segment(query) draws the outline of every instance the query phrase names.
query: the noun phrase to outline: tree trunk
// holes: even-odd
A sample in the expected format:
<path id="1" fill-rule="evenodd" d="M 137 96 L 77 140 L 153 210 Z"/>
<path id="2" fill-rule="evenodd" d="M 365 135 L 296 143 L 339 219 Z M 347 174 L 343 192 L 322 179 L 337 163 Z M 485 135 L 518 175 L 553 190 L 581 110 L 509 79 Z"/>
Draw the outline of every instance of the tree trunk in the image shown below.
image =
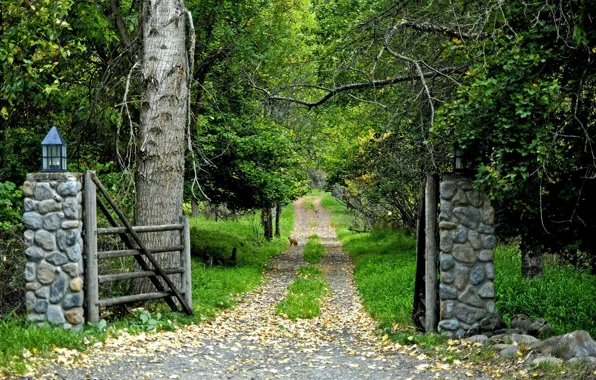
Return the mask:
<path id="1" fill-rule="evenodd" d="M 426 333 L 436 331 L 437 321 L 437 293 L 438 286 L 436 260 L 437 251 L 436 234 L 437 204 L 437 175 L 427 175 L 425 201 L 425 238 L 426 242 L 425 247 L 425 268 L 425 327 Z"/>
<path id="2" fill-rule="evenodd" d="M 542 247 L 532 239 L 527 237 L 522 237 L 520 245 L 521 255 L 521 268 L 522 276 L 526 278 L 533 278 L 537 277 L 542 278 L 543 273 L 542 258 Z"/>
<path id="3" fill-rule="evenodd" d="M 142 94 L 136 179 L 136 201 L 135 216 L 137 225 L 146 225 L 179 223 L 182 212 L 184 173 L 184 134 L 187 117 L 188 85 L 188 67 L 186 47 L 185 8 L 183 0 L 144 0 L 143 5 L 143 38 Z M 142 234 L 148 247 L 170 246 L 179 244 L 179 232 Z M 170 253 L 156 254 L 156 258 L 164 268 L 179 267 L 179 255 Z M 136 291 L 152 291 L 153 287 L 149 281 L 145 280 L 136 283 Z"/>
<path id="4" fill-rule="evenodd" d="M 421 182 L 420 191 L 420 196 L 417 229 L 416 264 L 415 284 L 412 317 L 413 322 L 417 329 L 424 331 L 425 329 L 425 256 L 425 189 L 426 179 L 423 178 Z"/>
<path id="5" fill-rule="evenodd" d="M 192 199 L 191 202 L 192 217 L 198 217 L 199 214 L 198 205 L 197 201 L 194 199 Z"/>
<path id="6" fill-rule="evenodd" d="M 276 238 L 280 238 L 281 237 L 280 230 L 280 217 L 282 210 L 281 206 L 279 203 L 276 205 L 275 222 L 275 236 Z"/>

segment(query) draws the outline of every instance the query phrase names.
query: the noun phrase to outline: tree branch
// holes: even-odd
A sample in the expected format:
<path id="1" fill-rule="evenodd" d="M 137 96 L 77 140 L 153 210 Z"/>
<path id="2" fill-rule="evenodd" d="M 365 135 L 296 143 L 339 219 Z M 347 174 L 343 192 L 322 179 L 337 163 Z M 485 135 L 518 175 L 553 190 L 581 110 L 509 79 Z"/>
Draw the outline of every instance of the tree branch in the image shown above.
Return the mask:
<path id="1" fill-rule="evenodd" d="M 398 83 L 416 79 L 419 79 L 421 75 L 425 77 L 432 78 L 441 75 L 451 74 L 461 72 L 466 68 L 462 66 L 456 67 L 448 67 L 436 70 L 401 76 L 386 80 L 374 80 L 369 82 L 353 83 L 327 90 L 327 94 L 317 101 L 311 102 L 304 100 L 291 97 L 277 96 L 273 96 L 266 90 L 257 86 L 253 86 L 267 95 L 269 100 L 293 102 L 294 103 L 306 106 L 310 109 L 321 105 L 336 95 L 347 91 L 374 88 L 378 88 L 390 86 Z"/>
<path id="2" fill-rule="evenodd" d="M 449 28 L 450 27 L 433 25 L 425 22 L 419 23 L 407 20 L 403 20 L 392 28 L 404 27 L 409 28 L 420 31 L 426 32 L 430 32 L 438 34 L 446 35 L 452 37 L 464 39 L 484 39 L 489 37 L 489 34 L 485 33 L 481 33 L 465 32 Z"/>

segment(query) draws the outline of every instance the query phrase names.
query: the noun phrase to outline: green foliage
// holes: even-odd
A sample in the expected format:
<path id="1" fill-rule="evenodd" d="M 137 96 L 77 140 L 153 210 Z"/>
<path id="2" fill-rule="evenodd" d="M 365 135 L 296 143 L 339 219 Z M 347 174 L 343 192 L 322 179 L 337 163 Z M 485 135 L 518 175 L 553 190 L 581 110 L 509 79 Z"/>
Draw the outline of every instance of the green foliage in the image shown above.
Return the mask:
<path id="1" fill-rule="evenodd" d="M 14 183 L 6 181 L 8 182 L 0 182 L 0 231 L 9 231 L 17 227 L 21 226 L 22 216 L 22 191 Z"/>
<path id="2" fill-rule="evenodd" d="M 234 211 L 240 211 L 263 208 L 279 203 L 286 203 L 307 192 L 305 173 L 300 170 L 301 159 L 296 153 L 287 130 L 262 119 L 239 124 L 230 130 L 230 126 L 211 124 L 205 126 L 205 130 L 197 137 L 197 141 L 206 157 L 217 156 L 211 160 L 215 166 L 201 177 L 205 193 L 214 204 L 222 204 Z"/>
<path id="3" fill-rule="evenodd" d="M 309 264 L 316 264 L 320 263 L 322 259 L 325 255 L 325 250 L 324 246 L 320 243 L 320 238 L 316 234 L 309 237 L 305 245 L 304 251 L 303 253 L 305 262 Z"/>
<path id="4" fill-rule="evenodd" d="M 596 16 L 594 7 L 580 2 L 565 2 L 554 6 L 566 21 L 562 23 L 552 17 L 551 10 L 535 4 L 528 7 L 512 2 L 504 10 L 509 27 L 496 33 L 491 41 L 481 46 L 472 45 L 467 49 L 468 54 L 485 57 L 469 67 L 455 98 L 438 110 L 435 131 L 438 141 L 448 141 L 465 150 L 477 183 L 489 193 L 499 214 L 499 230 L 502 234 L 521 235 L 525 246 L 558 252 L 569 245 L 578 244 L 581 251 L 596 253 L 594 198 L 583 195 L 592 193 L 596 187 L 592 174 L 596 162 L 590 148 L 596 124 L 592 95 L 595 89 L 596 69 L 591 63 L 596 52 L 591 47 L 596 45 L 596 35 L 587 20 Z"/>
<path id="5" fill-rule="evenodd" d="M 0 231 L 0 322 L 2 317 L 14 313 L 19 314 L 24 312 L 24 296 L 25 282 L 24 270 L 26 259 L 24 252 L 26 248 L 22 236 L 22 231 L 19 229 L 14 229 L 10 231 Z"/>
<path id="6" fill-rule="evenodd" d="M 309 266 L 298 269 L 298 278 L 288 287 L 289 291 L 286 297 L 277 304 L 277 313 L 284 315 L 289 319 L 294 321 L 297 319 L 310 319 L 320 315 L 320 301 L 323 296 L 328 293 L 328 284 L 324 277 L 324 273 L 315 267 Z"/>
<path id="7" fill-rule="evenodd" d="M 581 329 L 589 332 L 592 336 L 596 336 L 596 302 L 593 296 L 596 292 L 596 277 L 582 270 L 577 270 L 572 266 L 550 261 L 546 262 L 542 279 L 526 279 L 521 276 L 520 261 L 521 254 L 517 246 L 499 246 L 495 253 L 495 268 L 497 275 L 495 279 L 496 303 L 497 310 L 502 313 L 506 320 L 510 319 L 513 315 L 521 313 L 528 315 L 534 318 L 544 318 L 553 328 L 553 334 L 561 334 Z"/>

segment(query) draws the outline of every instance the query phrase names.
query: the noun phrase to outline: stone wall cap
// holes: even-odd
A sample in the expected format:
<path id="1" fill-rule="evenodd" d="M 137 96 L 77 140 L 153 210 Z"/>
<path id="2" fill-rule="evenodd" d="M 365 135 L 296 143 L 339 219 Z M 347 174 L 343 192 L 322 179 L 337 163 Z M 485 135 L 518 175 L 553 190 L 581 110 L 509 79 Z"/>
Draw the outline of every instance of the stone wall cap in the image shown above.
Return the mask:
<path id="1" fill-rule="evenodd" d="M 72 172 L 38 172 L 36 173 L 31 173 L 27 174 L 26 180 L 30 182 L 50 182 L 55 181 L 59 182 L 76 181 L 82 181 L 82 173 Z"/>

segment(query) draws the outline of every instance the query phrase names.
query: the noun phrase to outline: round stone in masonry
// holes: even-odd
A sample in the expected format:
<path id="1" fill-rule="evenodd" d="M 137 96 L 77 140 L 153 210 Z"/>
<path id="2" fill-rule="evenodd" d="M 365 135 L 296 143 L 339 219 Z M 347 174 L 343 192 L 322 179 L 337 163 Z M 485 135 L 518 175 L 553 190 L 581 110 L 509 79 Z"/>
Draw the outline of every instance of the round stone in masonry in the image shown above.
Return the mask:
<path id="1" fill-rule="evenodd" d="M 458 218 L 460 223 L 466 227 L 470 228 L 475 229 L 477 228 L 480 222 L 481 217 L 480 212 L 477 208 L 471 207 L 457 207 L 453 210 L 453 214 Z"/>
<path id="2" fill-rule="evenodd" d="M 70 263 L 62 266 L 62 270 L 67 273 L 73 278 L 79 275 L 79 264 L 77 263 Z"/>
<path id="3" fill-rule="evenodd" d="M 34 241 L 35 231 L 31 230 L 25 230 L 24 235 L 24 243 L 28 246 L 29 246 L 33 245 Z"/>
<path id="4" fill-rule="evenodd" d="M 37 282 L 28 282 L 25 287 L 27 291 L 37 291 L 41 286 L 42 285 Z"/>
<path id="5" fill-rule="evenodd" d="M 50 302 L 54 304 L 59 303 L 63 299 L 65 295 L 67 290 L 68 282 L 65 274 L 59 273 L 51 286 L 50 291 Z"/>
<path id="6" fill-rule="evenodd" d="M 472 190 L 467 192 L 467 195 L 471 205 L 475 207 L 481 207 L 483 204 L 484 200 L 484 196 L 480 191 L 476 190 Z"/>
<path id="7" fill-rule="evenodd" d="M 75 294 L 71 294 L 67 295 L 63 303 L 63 308 L 66 310 L 82 306 L 83 302 L 83 297 L 81 293 L 73 293 Z"/>
<path id="8" fill-rule="evenodd" d="M 455 302 L 453 301 L 442 301 L 440 305 L 440 314 L 441 318 L 446 319 L 452 318 L 454 313 L 455 307 Z"/>
<path id="9" fill-rule="evenodd" d="M 23 214 L 23 223 L 26 229 L 33 230 L 37 230 L 41 228 L 42 227 L 42 223 L 43 221 L 41 216 L 36 212 L 30 211 L 32 212 L 27 212 Z"/>
<path id="10" fill-rule="evenodd" d="M 441 199 L 449 200 L 453 197 L 457 189 L 457 185 L 455 182 L 451 181 L 445 181 L 440 184 L 440 195 Z"/>
<path id="11" fill-rule="evenodd" d="M 444 252 L 450 252 L 453 246 L 452 231 L 446 230 L 442 230 L 440 233 L 440 250 Z"/>
<path id="12" fill-rule="evenodd" d="M 467 194 L 462 190 L 458 190 L 455 195 L 451 201 L 452 202 L 454 206 L 468 206 L 470 203 Z"/>
<path id="13" fill-rule="evenodd" d="M 75 245 L 73 244 L 77 243 L 79 232 L 78 230 L 74 230 L 70 229 L 72 230 L 59 230 L 57 233 L 58 246 L 59 246 L 61 250 L 65 250 L 69 247 Z"/>
<path id="14" fill-rule="evenodd" d="M 59 194 L 63 197 L 72 196 L 76 196 L 79 189 L 78 188 L 78 183 L 74 181 L 67 181 L 69 182 L 64 182 L 59 184 L 57 189 Z"/>
<path id="15" fill-rule="evenodd" d="M 455 272 L 455 284 L 456 288 L 460 290 L 464 290 L 468 285 L 470 277 L 470 270 L 468 267 L 462 266 L 461 265 L 456 267 Z"/>
<path id="16" fill-rule="evenodd" d="M 39 230 L 37 231 L 36 231 L 34 240 L 36 244 L 49 251 L 52 251 L 56 249 L 56 240 L 53 234 L 52 233 L 45 230 Z"/>
<path id="17" fill-rule="evenodd" d="M 79 261 L 82 257 L 82 252 L 80 244 L 77 243 L 71 247 L 66 248 L 66 252 L 69 260 L 73 262 L 75 262 Z"/>
<path id="18" fill-rule="evenodd" d="M 476 254 L 474 250 L 471 246 L 465 245 L 455 245 L 452 252 L 453 258 L 460 262 L 473 264 L 476 260 Z"/>
<path id="19" fill-rule="evenodd" d="M 494 280 L 495 276 L 495 268 L 493 263 L 487 263 L 485 266 L 486 277 L 490 280 Z"/>
<path id="20" fill-rule="evenodd" d="M 65 312 L 64 315 L 66 319 L 69 323 L 73 325 L 77 325 L 82 323 L 84 322 L 83 313 L 83 309 L 81 308 L 76 308 Z"/>
<path id="21" fill-rule="evenodd" d="M 485 279 L 486 278 L 485 273 L 485 269 L 483 265 L 478 265 L 476 266 L 475 266 L 471 273 L 470 277 L 470 281 L 472 285 L 478 285 L 482 283 Z"/>
<path id="22" fill-rule="evenodd" d="M 41 287 L 37 290 L 35 292 L 36 297 L 42 299 L 47 300 L 48 297 L 50 293 L 49 287 L 48 286 L 44 286 L 42 287 Z"/>
<path id="23" fill-rule="evenodd" d="M 24 203 L 24 211 L 28 212 L 29 211 L 34 211 L 36 210 L 39 203 L 39 202 L 31 198 L 25 198 Z"/>
<path id="24" fill-rule="evenodd" d="M 66 321 L 65 320 L 63 313 L 59 305 L 49 305 L 46 313 L 48 321 L 55 324 L 62 324 Z"/>
<path id="25" fill-rule="evenodd" d="M 460 294 L 458 298 L 459 301 L 468 304 L 468 305 L 481 308 L 485 306 L 483 301 L 479 296 L 476 289 L 472 286 L 468 286 L 465 291 Z"/>
<path id="26" fill-rule="evenodd" d="M 462 226 L 459 226 L 453 233 L 453 242 L 456 243 L 461 244 L 465 243 L 468 239 L 468 229 Z"/>
<path id="27" fill-rule="evenodd" d="M 25 250 L 25 255 L 28 260 L 34 262 L 38 262 L 45 258 L 45 252 L 42 248 L 35 246 L 31 246 Z M 27 271 L 27 266 L 26 269 Z"/>
<path id="28" fill-rule="evenodd" d="M 37 183 L 35 186 L 34 195 L 37 200 L 40 200 L 53 199 L 55 195 L 57 195 L 49 183 L 45 183 L 41 182 L 43 183 Z"/>
<path id="29" fill-rule="evenodd" d="M 39 213 L 44 214 L 51 212 L 61 211 L 62 207 L 61 203 L 56 202 L 54 199 L 46 200 L 40 202 L 37 208 L 39 212 Z"/>
<path id="30" fill-rule="evenodd" d="M 440 292 L 440 299 L 443 300 L 454 299 L 452 300 L 457 299 L 457 289 L 451 286 L 441 283 L 439 288 Z"/>
<path id="31" fill-rule="evenodd" d="M 44 261 L 42 261 L 39 265 L 37 269 L 37 280 L 42 284 L 49 284 L 53 282 L 56 276 L 56 268 L 50 264 Z"/>
<path id="32" fill-rule="evenodd" d="M 54 213 L 49 213 L 44 216 L 43 219 L 43 228 L 46 230 L 50 231 L 54 231 L 60 229 L 62 222 L 64 218 L 64 214 L 60 212 L 52 212 Z"/>
<path id="33" fill-rule="evenodd" d="M 483 248 L 487 249 L 491 249 L 495 247 L 496 243 L 496 239 L 494 235 L 486 235 L 482 237 L 483 247 Z"/>
<path id="34" fill-rule="evenodd" d="M 70 197 L 65 199 L 62 205 L 62 209 L 64 213 L 65 216 L 70 219 L 79 219 L 81 215 L 80 216 L 81 207 L 77 199 L 73 197 Z"/>
<path id="35" fill-rule="evenodd" d="M 37 313 L 38 313 L 42 314 L 46 312 L 48 307 L 48 302 L 44 300 L 39 300 L 37 301 L 36 301 L 33 307 L 33 310 Z"/>
<path id="36" fill-rule="evenodd" d="M 449 272 L 445 272 L 441 271 L 440 276 L 440 278 L 443 283 L 450 284 L 454 281 L 454 279 L 453 275 Z"/>
<path id="37" fill-rule="evenodd" d="M 494 289 L 494 284 L 491 282 L 486 282 L 481 288 L 479 292 L 480 297 L 485 298 L 494 298 L 495 294 Z"/>
<path id="38" fill-rule="evenodd" d="M 440 266 L 441 270 L 445 271 L 449 270 L 455 266 L 455 263 L 452 256 L 447 254 L 440 254 Z"/>
<path id="39" fill-rule="evenodd" d="M 493 261 L 494 259 L 494 251 L 492 250 L 481 250 L 479 254 L 479 260 L 482 261 Z"/>
<path id="40" fill-rule="evenodd" d="M 25 181 L 23 187 L 23 196 L 26 197 L 32 197 L 34 194 L 34 184 L 28 181 Z"/>
<path id="41" fill-rule="evenodd" d="M 479 233 L 473 230 L 470 230 L 468 234 L 468 241 L 473 248 L 476 249 L 481 249 L 483 244 L 482 241 L 481 237 Z"/>
<path id="42" fill-rule="evenodd" d="M 470 325 L 481 320 L 485 317 L 487 313 L 486 310 L 477 308 L 460 303 L 456 307 L 455 314 L 459 320 Z"/>
<path id="43" fill-rule="evenodd" d="M 74 292 L 78 292 L 82 290 L 83 286 L 83 281 L 80 277 L 76 277 L 70 281 L 70 290 Z"/>
<path id="44" fill-rule="evenodd" d="M 442 329 L 446 330 L 453 331 L 459 328 L 460 324 L 458 320 L 454 319 L 446 319 L 448 320 L 444 320 L 440 321 L 438 326 L 440 331 Z"/>

